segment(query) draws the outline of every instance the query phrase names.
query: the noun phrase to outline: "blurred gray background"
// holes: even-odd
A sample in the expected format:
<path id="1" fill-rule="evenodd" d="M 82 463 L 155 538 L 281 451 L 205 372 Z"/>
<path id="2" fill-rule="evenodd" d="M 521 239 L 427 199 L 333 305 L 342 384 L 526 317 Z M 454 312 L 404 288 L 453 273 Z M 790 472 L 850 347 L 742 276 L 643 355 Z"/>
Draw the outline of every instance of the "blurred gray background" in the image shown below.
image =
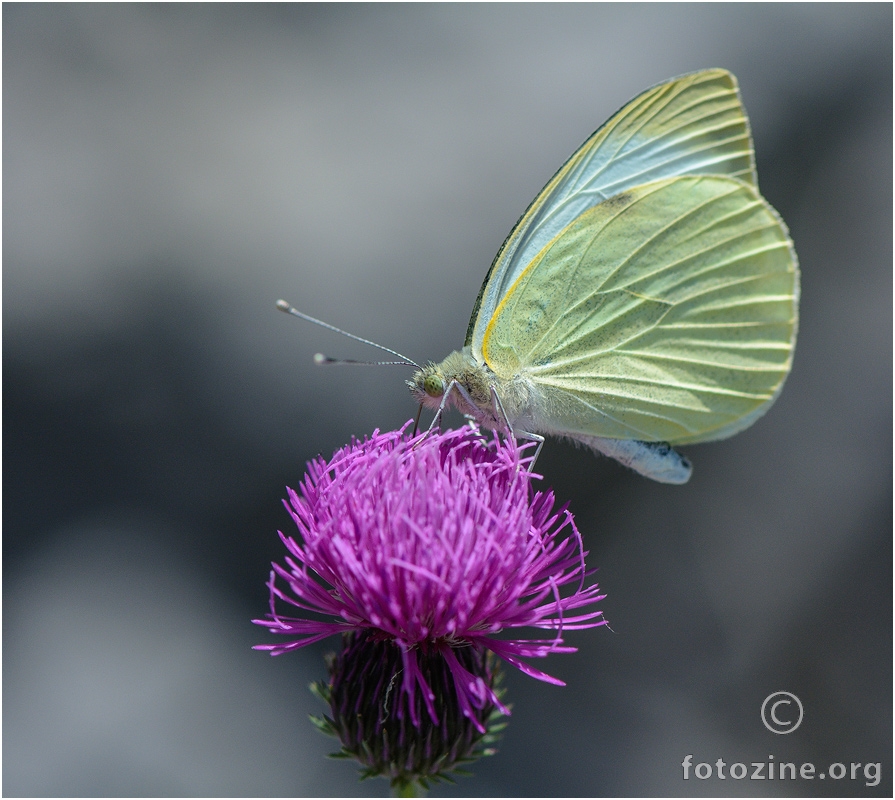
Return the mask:
<path id="1" fill-rule="evenodd" d="M 474 776 L 433 795 L 892 795 L 892 7 L 888 4 L 710 5 L 3 5 L 3 331 L 4 336 L 3 793 L 7 795 L 387 795 L 385 782 L 358 783 L 352 765 L 323 758 L 333 747 L 305 718 L 320 709 L 306 685 L 324 675 L 322 656 L 336 641 L 272 660 L 249 646 L 272 638 L 248 620 L 266 612 L 268 563 L 282 554 L 275 530 L 292 525 L 279 501 L 315 453 L 329 454 L 352 436 L 397 427 L 415 413 L 400 369 L 316 368 L 312 354 L 376 359 L 376 351 L 275 312 L 276 298 L 424 361 L 460 347 L 479 284 L 504 237 L 541 186 L 592 131 L 639 91 L 677 74 L 720 65 L 736 73 L 753 126 L 761 188 L 790 226 L 802 267 L 801 326 L 793 373 L 777 405 L 751 429 L 728 441 L 688 449 L 696 474 L 686 487 L 659 486 L 574 447 L 549 441 L 538 466 L 561 500 L 569 500 L 608 597 L 603 604 L 612 628 L 572 634 L 580 652 L 536 664 L 569 683 L 558 689 L 510 671 L 507 682 L 514 713 L 498 755 L 474 766 Z M 882 781 L 682 781 L 681 761 L 690 753 L 695 763 L 769 761 L 882 763 Z M 780 689 L 799 696 L 805 721 L 792 736 L 771 735 L 758 717 L 763 698 Z"/>

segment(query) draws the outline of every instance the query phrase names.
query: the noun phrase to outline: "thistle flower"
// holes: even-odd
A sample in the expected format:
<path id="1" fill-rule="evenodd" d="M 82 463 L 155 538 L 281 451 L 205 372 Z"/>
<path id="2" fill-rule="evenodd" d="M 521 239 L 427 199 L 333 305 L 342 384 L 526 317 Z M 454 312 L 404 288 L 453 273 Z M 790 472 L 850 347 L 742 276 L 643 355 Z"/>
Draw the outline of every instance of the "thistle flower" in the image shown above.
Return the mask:
<path id="1" fill-rule="evenodd" d="M 322 726 L 342 739 L 343 751 L 359 757 L 369 773 L 387 775 L 396 786 L 443 775 L 455 764 L 482 753 L 493 732 L 494 717 L 510 711 L 500 700 L 494 654 L 539 681 L 564 684 L 521 659 L 577 650 L 563 643 L 562 631 L 604 625 L 601 611 L 574 612 L 601 600 L 596 583 L 586 587 L 585 551 L 571 515 L 564 507 L 554 511 L 554 494 L 532 490 L 528 459 L 512 439 L 486 439 L 472 427 L 410 438 L 403 429 L 354 442 L 338 451 L 328 463 L 322 457 L 310 462 L 299 493 L 289 489 L 286 506 L 301 534 L 300 540 L 279 533 L 288 553 L 284 565 L 274 563 L 270 578 L 270 612 L 267 619 L 253 621 L 275 633 L 293 637 L 287 642 L 255 646 L 277 656 L 339 633 L 346 634 L 341 655 L 331 661 L 329 686 L 319 688 L 334 713 Z M 498 638 L 497 633 L 525 628 L 554 631 L 551 638 Z M 298 616 L 284 616 L 277 609 L 277 600 L 298 610 Z"/>

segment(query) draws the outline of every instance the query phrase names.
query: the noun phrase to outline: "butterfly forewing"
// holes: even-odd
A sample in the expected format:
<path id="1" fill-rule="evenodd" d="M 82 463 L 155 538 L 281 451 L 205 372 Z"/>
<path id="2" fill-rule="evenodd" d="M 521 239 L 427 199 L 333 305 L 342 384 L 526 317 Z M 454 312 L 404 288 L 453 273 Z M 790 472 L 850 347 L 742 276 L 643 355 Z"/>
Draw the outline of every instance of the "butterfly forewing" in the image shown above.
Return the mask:
<path id="1" fill-rule="evenodd" d="M 708 174 L 729 175 L 755 185 L 754 159 L 748 123 L 733 76 L 723 70 L 708 70 L 678 78 L 649 89 L 625 106 L 584 143 L 544 188 L 524 214 L 502 246 L 483 285 L 471 320 L 466 342 L 479 357 L 486 327 L 501 299 L 543 247 L 584 212 L 611 197 L 648 182 L 681 175 Z"/>
<path id="2" fill-rule="evenodd" d="M 750 183 L 719 176 L 686 176 L 657 181 L 630 189 L 584 212 L 549 242 L 510 288 L 495 311 L 484 336 L 483 353 L 488 366 L 504 379 L 520 372 L 532 380 L 546 399 L 545 432 L 681 443 L 723 438 L 750 424 L 771 403 L 788 373 L 796 328 L 797 270 L 794 251 L 783 224 Z"/>

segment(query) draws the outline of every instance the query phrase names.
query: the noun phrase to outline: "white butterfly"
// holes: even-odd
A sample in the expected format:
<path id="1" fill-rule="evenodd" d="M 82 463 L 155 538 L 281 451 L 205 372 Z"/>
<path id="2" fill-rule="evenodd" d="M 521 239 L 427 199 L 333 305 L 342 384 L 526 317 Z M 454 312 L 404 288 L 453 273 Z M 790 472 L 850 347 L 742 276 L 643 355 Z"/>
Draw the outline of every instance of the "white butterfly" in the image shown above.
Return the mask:
<path id="1" fill-rule="evenodd" d="M 796 333 L 799 278 L 795 251 L 781 218 L 758 193 L 749 125 L 733 75 L 717 68 L 683 76 L 649 89 L 627 104 L 579 148 L 532 202 L 501 247 L 485 279 L 474 308 L 463 349 L 417 370 L 408 384 L 417 400 L 440 414 L 451 404 L 483 425 L 539 439 L 544 433 L 574 439 L 662 483 L 685 483 L 692 468 L 671 446 L 727 438 L 752 424 L 777 398 L 791 365 Z"/>

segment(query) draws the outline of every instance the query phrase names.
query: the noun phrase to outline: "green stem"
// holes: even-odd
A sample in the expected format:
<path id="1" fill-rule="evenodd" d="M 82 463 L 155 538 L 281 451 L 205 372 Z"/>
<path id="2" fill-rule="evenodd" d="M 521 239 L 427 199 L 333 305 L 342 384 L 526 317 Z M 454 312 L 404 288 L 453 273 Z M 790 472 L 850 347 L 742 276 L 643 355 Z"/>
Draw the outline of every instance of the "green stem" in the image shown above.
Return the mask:
<path id="1" fill-rule="evenodd" d="M 398 798 L 421 798 L 426 796 L 426 791 L 415 781 L 409 780 L 392 784 L 392 796 Z"/>

